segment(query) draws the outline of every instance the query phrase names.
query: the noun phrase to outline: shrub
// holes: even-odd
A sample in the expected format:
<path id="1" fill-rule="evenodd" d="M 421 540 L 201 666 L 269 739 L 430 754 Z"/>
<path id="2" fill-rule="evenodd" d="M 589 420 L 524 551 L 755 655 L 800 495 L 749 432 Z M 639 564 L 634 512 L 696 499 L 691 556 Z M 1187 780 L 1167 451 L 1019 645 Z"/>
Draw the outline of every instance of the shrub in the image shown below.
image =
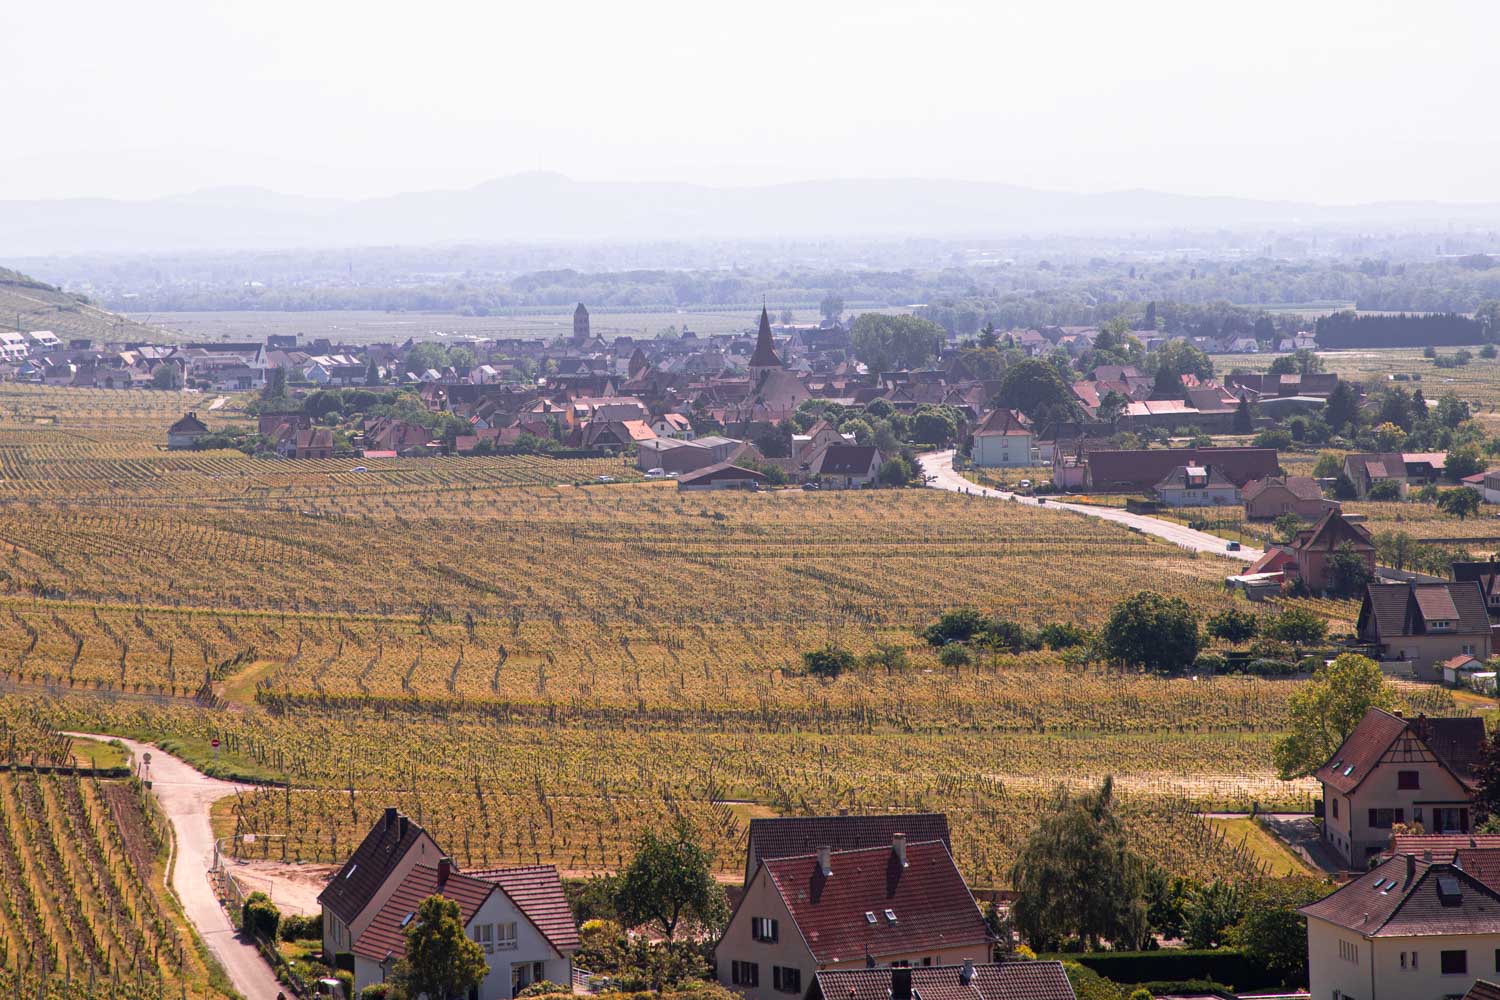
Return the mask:
<path id="1" fill-rule="evenodd" d="M 279 911 L 265 892 L 253 892 L 243 903 L 241 915 L 242 928 L 254 936 L 269 941 L 276 941 L 280 917 Z"/>
<path id="2" fill-rule="evenodd" d="M 1090 638 L 1089 633 L 1082 627 L 1072 623 L 1056 622 L 1044 625 L 1036 634 L 1035 640 L 1053 650 L 1062 650 L 1087 644 Z"/>
<path id="3" fill-rule="evenodd" d="M 1253 438 L 1254 447 L 1284 449 L 1290 448 L 1293 442 L 1292 435 L 1288 430 L 1280 428 L 1272 428 L 1260 432 Z"/>
<path id="4" fill-rule="evenodd" d="M 368 985 L 360 995 L 361 1000 L 387 1000 L 391 995 L 391 984 L 383 983 Z"/>
<path id="5" fill-rule="evenodd" d="M 1324 661 L 1320 658 L 1315 656 L 1307 656 L 1298 662 L 1297 669 L 1299 673 L 1312 673 L 1324 665 Z"/>
<path id="6" fill-rule="evenodd" d="M 309 940 L 322 939 L 322 925 L 321 918 L 317 915 L 306 915 L 291 914 L 281 917 L 279 931 L 280 938 L 285 941 Z"/>
<path id="7" fill-rule="evenodd" d="M 1218 654 L 1205 652 L 1198 655 L 1193 662 L 1193 671 L 1198 674 L 1213 675 L 1225 672 L 1227 663 L 1224 657 Z"/>
<path id="8" fill-rule="evenodd" d="M 986 625 L 983 617 L 977 610 L 965 608 L 944 612 L 938 620 L 920 633 L 922 637 L 929 645 L 940 647 L 952 642 L 966 642 Z"/>
<path id="9" fill-rule="evenodd" d="M 1289 676 L 1297 672 L 1297 665 L 1289 660 L 1263 659 L 1251 660 L 1247 668 L 1248 673 L 1259 676 Z"/>
<path id="10" fill-rule="evenodd" d="M 1397 481 L 1388 479 L 1376 482 L 1368 489 L 1367 498 L 1374 501 L 1397 501 L 1401 499 L 1401 486 Z"/>
<path id="11" fill-rule="evenodd" d="M 516 994 L 516 998 L 524 998 L 557 994 L 571 994 L 571 989 L 547 980 L 540 980 L 526 987 Z"/>

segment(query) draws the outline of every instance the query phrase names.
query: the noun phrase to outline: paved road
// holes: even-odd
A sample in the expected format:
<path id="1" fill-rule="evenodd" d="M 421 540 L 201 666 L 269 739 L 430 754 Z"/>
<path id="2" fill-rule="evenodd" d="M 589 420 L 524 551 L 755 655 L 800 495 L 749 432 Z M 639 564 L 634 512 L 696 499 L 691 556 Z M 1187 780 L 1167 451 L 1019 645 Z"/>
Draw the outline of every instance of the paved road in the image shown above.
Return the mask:
<path id="1" fill-rule="evenodd" d="M 171 882 L 187 916 L 245 1000 L 272 1000 L 284 989 L 253 945 L 239 937 L 219 903 L 208 875 L 214 856 L 214 837 L 210 826 L 209 809 L 216 800 L 248 787 L 206 776 L 186 763 L 154 747 L 130 740 L 120 739 L 138 762 L 146 751 L 152 755 L 147 775 L 152 781 L 152 789 L 175 832 L 175 861 Z M 106 741 L 116 737 L 89 736 Z"/>
<path id="2" fill-rule="evenodd" d="M 1114 522 L 1166 540 L 1190 550 L 1212 553 L 1251 563 L 1263 554 L 1260 549 L 1244 548 L 1238 551 L 1228 551 L 1226 539 L 1179 524 L 1144 515 L 1134 514 L 1118 508 L 1061 503 L 1046 498 L 1045 506 L 1069 511 Z M 918 458 L 924 474 L 933 477 L 930 484 L 936 488 L 999 499 L 1014 499 L 1022 503 L 1037 505 L 1038 499 L 980 487 L 953 470 L 953 450 L 923 454 Z"/>

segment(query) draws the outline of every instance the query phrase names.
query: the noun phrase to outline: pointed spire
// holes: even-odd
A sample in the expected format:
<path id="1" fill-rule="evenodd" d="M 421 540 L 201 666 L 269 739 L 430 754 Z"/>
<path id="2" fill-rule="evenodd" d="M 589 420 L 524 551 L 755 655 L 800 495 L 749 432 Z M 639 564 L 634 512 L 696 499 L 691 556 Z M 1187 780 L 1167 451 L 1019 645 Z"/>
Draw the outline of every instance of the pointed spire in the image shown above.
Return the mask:
<path id="1" fill-rule="evenodd" d="M 775 353 L 767 308 L 763 301 L 763 307 L 759 325 L 756 347 L 749 363 L 750 369 L 775 368 L 783 367 L 782 361 Z"/>

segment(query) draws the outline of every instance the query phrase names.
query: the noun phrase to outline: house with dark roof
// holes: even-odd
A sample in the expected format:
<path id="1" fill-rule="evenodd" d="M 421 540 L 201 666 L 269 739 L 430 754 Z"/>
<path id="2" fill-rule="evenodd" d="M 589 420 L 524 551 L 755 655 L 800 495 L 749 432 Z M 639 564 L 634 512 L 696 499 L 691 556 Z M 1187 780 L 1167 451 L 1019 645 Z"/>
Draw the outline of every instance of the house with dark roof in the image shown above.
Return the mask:
<path id="1" fill-rule="evenodd" d="M 1500 951 L 1500 896 L 1492 876 L 1500 866 L 1500 851 L 1461 851 L 1451 860 L 1439 861 L 1429 855 L 1399 854 L 1298 911 L 1306 918 L 1311 997 L 1345 1000 L 1422 1000 L 1460 996 L 1475 986 L 1479 975 L 1495 975 L 1495 960 Z"/>
<path id="2" fill-rule="evenodd" d="M 1147 492 L 1176 468 L 1184 465 L 1215 466 L 1238 488 L 1251 480 L 1279 474 L 1278 456 L 1275 448 L 1233 447 L 1210 447 L 1177 449 L 1100 449 L 1087 451 L 1083 486 L 1088 489 L 1107 492 Z"/>
<path id="3" fill-rule="evenodd" d="M 323 911 L 323 950 L 329 956 L 350 952 L 356 939 L 361 935 L 407 874 L 419 864 L 434 866 L 444 854 L 426 831 L 393 808 L 387 808 L 368 834 L 326 886 L 317 899 Z"/>
<path id="4" fill-rule="evenodd" d="M 1367 586 L 1357 622 L 1359 640 L 1376 645 L 1380 661 L 1402 663 L 1420 680 L 1441 681 L 1440 664 L 1462 653 L 1486 662 L 1491 654 L 1491 628 L 1485 599 L 1477 581 L 1421 583 L 1410 581 L 1397 583 L 1372 583 Z"/>
<path id="5" fill-rule="evenodd" d="M 172 450 L 191 449 L 198 439 L 208 434 L 210 429 L 197 417 L 195 412 L 189 411 L 181 418 L 170 426 L 168 430 L 168 448 Z"/>
<path id="6" fill-rule="evenodd" d="M 1500 617 L 1500 561 L 1487 560 L 1485 561 L 1457 561 L 1451 564 L 1451 574 L 1454 580 L 1460 582 L 1475 582 L 1479 585 L 1492 621 Z"/>
<path id="7" fill-rule="evenodd" d="M 1344 460 L 1344 473 L 1353 485 L 1357 496 L 1363 500 L 1376 484 L 1384 482 L 1394 483 L 1404 498 L 1407 491 L 1406 465 L 1400 453 L 1348 453 Z"/>
<path id="8" fill-rule="evenodd" d="M 1475 785 L 1473 767 L 1480 757 L 1484 735 L 1483 721 L 1478 718 L 1411 718 L 1372 707 L 1326 763 L 1313 775 L 1322 785 L 1323 840 L 1350 868 L 1362 868 L 1368 859 L 1387 848 L 1395 824 L 1421 825 L 1427 833 L 1468 833 L 1470 822 L 1470 805 Z"/>
<path id="9" fill-rule="evenodd" d="M 842 488 L 859 488 L 875 484 L 882 460 L 879 450 L 873 446 L 843 444 L 829 446 L 813 459 L 810 474 L 824 484 Z"/>
<path id="10" fill-rule="evenodd" d="M 814 854 L 822 846 L 836 852 L 889 845 L 895 834 L 904 832 L 912 842 L 940 841 L 951 850 L 951 837 L 946 815 L 941 813 L 887 814 L 758 818 L 751 819 L 748 830 L 745 881 L 748 886 L 761 861 Z"/>
<path id="11" fill-rule="evenodd" d="M 755 1000 L 772 1000 L 779 995 L 803 995 L 819 971 L 861 969 L 874 965 L 949 966 L 988 962 L 993 944 L 983 918 L 943 841 L 910 842 L 904 833 L 896 832 L 888 844 L 838 852 L 825 845 L 806 855 L 761 860 L 714 951 L 719 982 Z"/>
<path id="12" fill-rule="evenodd" d="M 939 966 L 845 969 L 822 971 L 815 974 L 807 1000 L 1077 1000 L 1061 961 L 1013 961 L 1012 962 Z"/>

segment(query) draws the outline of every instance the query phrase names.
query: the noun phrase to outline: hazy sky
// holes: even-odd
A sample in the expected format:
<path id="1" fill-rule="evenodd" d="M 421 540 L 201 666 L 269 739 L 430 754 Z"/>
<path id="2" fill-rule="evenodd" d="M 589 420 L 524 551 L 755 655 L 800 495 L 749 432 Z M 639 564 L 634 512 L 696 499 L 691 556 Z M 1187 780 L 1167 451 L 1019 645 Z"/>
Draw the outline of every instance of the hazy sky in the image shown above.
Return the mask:
<path id="1" fill-rule="evenodd" d="M 976 179 L 1086 192 L 1132 188 L 1334 202 L 1406 198 L 1500 201 L 1500 69 L 1494 57 L 1500 8 L 1493 0 L 1216 2 L 761 0 L 755 3 L 567 0 L 382 2 L 159 0 L 46 0 L 0 3 L 0 93 L 7 95 L 0 153 L 0 199 L 75 196 L 147 197 L 222 185 L 253 185 L 308 195 L 364 196 L 470 184 L 519 171 L 548 169 L 582 179 L 677 180 L 729 185 L 832 177 L 911 176 Z"/>

